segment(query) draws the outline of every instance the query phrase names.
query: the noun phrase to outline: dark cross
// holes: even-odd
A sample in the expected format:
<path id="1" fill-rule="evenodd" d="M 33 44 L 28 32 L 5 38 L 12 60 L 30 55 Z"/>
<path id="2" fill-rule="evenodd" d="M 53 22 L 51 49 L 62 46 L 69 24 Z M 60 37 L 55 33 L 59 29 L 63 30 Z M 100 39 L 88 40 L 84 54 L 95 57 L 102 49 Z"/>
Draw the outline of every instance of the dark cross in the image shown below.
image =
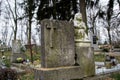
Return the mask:
<path id="1" fill-rule="evenodd" d="M 51 24 L 46 27 L 49 29 L 50 29 L 50 47 L 53 48 L 53 41 L 54 43 L 53 37 L 54 31 L 56 28 L 55 24 L 54 26 L 52 22 L 49 23 Z"/>
<path id="2" fill-rule="evenodd" d="M 93 36 L 93 44 L 96 44 L 97 42 L 97 36 Z"/>

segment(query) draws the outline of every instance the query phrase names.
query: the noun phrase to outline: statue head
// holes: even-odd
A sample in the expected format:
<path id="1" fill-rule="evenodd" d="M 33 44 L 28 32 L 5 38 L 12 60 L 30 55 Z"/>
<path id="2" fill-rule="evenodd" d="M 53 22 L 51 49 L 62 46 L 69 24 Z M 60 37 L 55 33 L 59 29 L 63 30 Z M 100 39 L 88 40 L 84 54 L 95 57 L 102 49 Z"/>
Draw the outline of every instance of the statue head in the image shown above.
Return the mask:
<path id="1" fill-rule="evenodd" d="M 74 19 L 74 20 L 81 21 L 82 21 L 82 14 L 80 13 L 76 13 Z"/>
<path id="2" fill-rule="evenodd" d="M 76 13 L 74 19 L 74 26 L 77 27 L 86 29 L 86 28 L 85 24 L 82 19 L 82 14 L 80 13 Z"/>

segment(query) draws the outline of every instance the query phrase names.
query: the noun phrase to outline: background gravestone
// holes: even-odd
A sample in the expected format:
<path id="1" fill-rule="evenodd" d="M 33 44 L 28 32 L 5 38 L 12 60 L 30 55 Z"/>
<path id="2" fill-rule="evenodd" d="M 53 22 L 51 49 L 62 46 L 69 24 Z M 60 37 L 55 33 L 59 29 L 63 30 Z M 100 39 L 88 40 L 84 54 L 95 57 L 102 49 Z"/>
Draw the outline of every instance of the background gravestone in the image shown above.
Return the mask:
<path id="1" fill-rule="evenodd" d="M 41 23 L 41 31 L 42 29 L 41 33 L 42 31 L 41 35 L 42 33 L 41 38 L 41 44 L 42 50 L 41 48 L 42 54 L 41 58 L 42 60 L 42 67 L 50 68 L 51 67 L 57 67 L 66 66 L 70 66 L 74 65 L 74 52 L 75 54 L 74 45 L 74 29 L 73 24 L 66 21 L 49 20 L 48 20 L 46 19 L 45 21 L 44 19 Z"/>
<path id="2" fill-rule="evenodd" d="M 20 40 L 13 40 L 12 43 L 12 53 L 21 53 L 20 47 L 21 49 L 21 44 Z"/>
<path id="3" fill-rule="evenodd" d="M 21 46 L 22 48 L 21 41 L 19 40 L 13 40 L 12 43 L 12 53 L 11 60 L 12 62 L 16 62 L 17 57 L 18 58 L 21 58 L 26 59 L 26 54 L 25 56 L 24 52 L 21 51 Z"/>

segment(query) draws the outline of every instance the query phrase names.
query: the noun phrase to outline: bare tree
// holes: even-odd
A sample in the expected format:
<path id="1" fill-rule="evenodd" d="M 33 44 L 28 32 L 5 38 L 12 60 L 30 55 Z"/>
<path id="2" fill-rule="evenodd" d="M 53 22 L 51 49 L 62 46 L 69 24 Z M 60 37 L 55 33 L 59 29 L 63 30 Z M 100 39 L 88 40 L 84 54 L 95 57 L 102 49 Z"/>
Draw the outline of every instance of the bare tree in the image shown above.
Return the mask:
<path id="1" fill-rule="evenodd" d="M 36 5 L 38 0 L 24 0 L 23 3 L 22 3 L 24 7 L 23 6 L 25 13 L 26 14 L 24 14 L 28 21 L 27 32 L 28 30 L 28 42 L 30 50 L 31 57 L 31 61 L 33 64 L 33 56 L 32 51 L 31 40 L 32 39 L 31 36 L 32 31 L 31 33 L 32 29 L 32 20 L 34 15 L 34 11 L 35 11 L 37 5 Z"/>
<path id="2" fill-rule="evenodd" d="M 14 27 L 12 28 L 14 32 L 14 40 L 16 40 L 18 27 L 18 20 L 17 7 L 17 1 L 15 0 L 14 3 L 14 10 L 13 10 L 9 1 L 7 0 L 6 1 L 8 5 L 8 7 L 7 7 L 12 16 L 14 24 Z"/>
<path id="3" fill-rule="evenodd" d="M 85 23 L 87 27 L 87 23 L 86 10 L 86 0 L 79 0 L 80 4 L 80 11 L 82 14 L 83 20 Z"/>

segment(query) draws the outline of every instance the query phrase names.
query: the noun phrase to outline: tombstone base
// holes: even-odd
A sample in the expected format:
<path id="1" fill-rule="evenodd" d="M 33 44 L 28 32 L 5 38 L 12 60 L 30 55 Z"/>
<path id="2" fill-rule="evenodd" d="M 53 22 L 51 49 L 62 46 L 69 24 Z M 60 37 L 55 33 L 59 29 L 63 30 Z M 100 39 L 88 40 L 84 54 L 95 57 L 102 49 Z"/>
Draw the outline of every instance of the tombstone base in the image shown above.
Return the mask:
<path id="1" fill-rule="evenodd" d="M 84 76 L 86 77 L 95 75 L 95 69 L 94 56 L 94 50 L 92 46 L 91 48 L 91 42 L 89 41 L 82 41 L 78 40 L 77 42 L 76 40 L 76 49 L 75 47 L 77 56 L 77 62 L 80 66 L 83 72 L 84 72 Z"/>
<path id="2" fill-rule="evenodd" d="M 16 62 L 17 58 L 24 58 L 22 59 L 26 60 L 26 55 L 23 53 L 13 53 L 11 56 L 11 62 Z"/>
<path id="3" fill-rule="evenodd" d="M 51 68 L 43 68 L 35 69 L 34 72 L 35 76 L 35 80 L 67 80 L 76 79 L 80 79 L 84 77 L 83 74 L 82 70 L 81 70 L 80 66 L 70 66 L 68 67 Z"/>

